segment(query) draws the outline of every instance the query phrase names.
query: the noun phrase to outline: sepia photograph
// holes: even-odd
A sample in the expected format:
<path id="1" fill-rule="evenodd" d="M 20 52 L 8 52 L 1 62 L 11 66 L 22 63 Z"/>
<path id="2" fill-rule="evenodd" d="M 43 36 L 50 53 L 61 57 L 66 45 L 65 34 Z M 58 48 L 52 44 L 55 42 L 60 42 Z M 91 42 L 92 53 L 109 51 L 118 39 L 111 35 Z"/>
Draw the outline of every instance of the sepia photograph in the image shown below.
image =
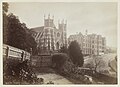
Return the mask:
<path id="1" fill-rule="evenodd" d="M 117 42 L 118 36 L 117 38 L 118 16 L 118 2 L 34 2 L 36 1 L 30 2 L 6 2 L 8 1 L 0 3 L 2 4 L 2 25 L 3 35 L 2 33 L 3 39 L 2 48 L 3 52 L 2 56 L 3 76 L 3 85 L 86 85 L 90 84 L 97 85 L 105 84 L 110 85 L 118 85 L 118 67 Z"/>

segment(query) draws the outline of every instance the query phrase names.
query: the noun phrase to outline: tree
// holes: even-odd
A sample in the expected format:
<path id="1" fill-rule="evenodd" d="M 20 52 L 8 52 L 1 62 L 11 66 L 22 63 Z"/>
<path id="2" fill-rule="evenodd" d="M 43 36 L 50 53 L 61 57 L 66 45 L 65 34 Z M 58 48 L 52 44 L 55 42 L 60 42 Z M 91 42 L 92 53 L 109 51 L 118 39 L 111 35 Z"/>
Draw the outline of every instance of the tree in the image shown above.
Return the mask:
<path id="1" fill-rule="evenodd" d="M 110 67 L 110 71 L 115 72 L 117 75 L 117 55 L 116 57 L 108 62 L 108 66 Z"/>
<path id="2" fill-rule="evenodd" d="M 72 41 L 69 46 L 69 55 L 71 59 L 74 64 L 81 67 L 82 65 L 83 67 L 84 60 L 82 52 L 78 43 L 76 42 L 78 41 Z"/>
<path id="3" fill-rule="evenodd" d="M 106 69 L 103 67 L 107 66 L 105 65 L 105 61 L 99 56 L 91 56 L 93 57 L 89 60 L 87 62 L 85 65 L 86 68 L 89 68 L 95 71 L 96 72 L 100 72 L 101 70 L 104 71 L 103 68 Z"/>
<path id="4" fill-rule="evenodd" d="M 97 72 L 97 71 L 101 71 L 101 68 L 105 67 L 105 61 L 103 61 L 103 59 L 101 57 L 97 56 L 95 57 L 93 57 L 94 70 Z"/>
<path id="5" fill-rule="evenodd" d="M 5 2 L 4 1 L 2 5 L 3 9 L 3 14 L 6 14 L 8 12 L 9 4 Z"/>
<path id="6" fill-rule="evenodd" d="M 8 44 L 8 45 L 16 47 L 20 49 L 26 50 L 26 51 L 30 52 L 31 47 L 33 51 L 33 55 L 35 52 L 37 44 L 31 34 L 30 30 L 27 28 L 25 23 L 21 23 L 18 17 L 16 16 L 12 13 L 11 13 L 7 15 L 8 9 L 9 4 L 7 3 L 3 3 L 3 42 L 4 44 Z"/>
<path id="7" fill-rule="evenodd" d="M 7 26 L 8 24 L 7 18 L 8 20 L 7 14 L 9 6 L 8 3 L 4 2 L 2 3 L 3 13 L 3 43 L 7 43 L 8 30 Z"/>

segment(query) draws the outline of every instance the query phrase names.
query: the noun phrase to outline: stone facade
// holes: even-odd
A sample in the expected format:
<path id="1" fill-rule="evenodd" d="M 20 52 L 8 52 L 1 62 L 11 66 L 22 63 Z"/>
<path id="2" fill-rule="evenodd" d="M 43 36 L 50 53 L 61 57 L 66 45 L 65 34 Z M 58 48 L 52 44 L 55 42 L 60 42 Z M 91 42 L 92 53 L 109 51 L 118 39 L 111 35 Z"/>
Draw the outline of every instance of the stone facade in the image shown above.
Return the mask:
<path id="1" fill-rule="evenodd" d="M 41 50 L 39 51 L 49 51 L 47 52 L 52 51 L 58 50 L 61 48 L 59 47 L 66 46 L 67 46 L 67 36 L 66 29 L 67 25 L 64 21 L 63 19 L 59 24 L 58 22 L 58 27 L 57 29 L 54 23 L 54 16 L 51 18 L 49 14 L 47 19 L 44 15 L 44 26 L 33 28 L 30 30 L 32 31 L 32 35 L 35 39 L 37 43 L 37 48 Z"/>
<path id="2" fill-rule="evenodd" d="M 105 37 L 100 36 L 102 35 L 91 34 L 87 34 L 87 30 L 85 35 L 84 35 L 80 32 L 79 34 L 71 35 L 70 35 L 68 39 L 68 43 L 70 44 L 70 42 L 76 40 L 79 44 L 83 54 L 86 55 L 93 55 L 91 54 L 96 55 L 100 55 L 104 53 L 105 53 L 106 47 L 106 41 Z"/>

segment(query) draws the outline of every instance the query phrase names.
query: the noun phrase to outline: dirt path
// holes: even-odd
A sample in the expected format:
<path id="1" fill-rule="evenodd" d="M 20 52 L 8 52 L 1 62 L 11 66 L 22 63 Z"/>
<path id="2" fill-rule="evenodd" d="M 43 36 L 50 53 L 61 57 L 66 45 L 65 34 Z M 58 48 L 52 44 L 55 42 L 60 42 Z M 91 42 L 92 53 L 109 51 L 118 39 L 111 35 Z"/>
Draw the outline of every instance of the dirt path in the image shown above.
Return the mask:
<path id="1" fill-rule="evenodd" d="M 39 78 L 43 78 L 45 83 L 45 84 L 50 81 L 54 82 L 54 84 L 74 84 L 72 82 L 60 75 L 53 73 L 40 73 L 36 76 Z"/>

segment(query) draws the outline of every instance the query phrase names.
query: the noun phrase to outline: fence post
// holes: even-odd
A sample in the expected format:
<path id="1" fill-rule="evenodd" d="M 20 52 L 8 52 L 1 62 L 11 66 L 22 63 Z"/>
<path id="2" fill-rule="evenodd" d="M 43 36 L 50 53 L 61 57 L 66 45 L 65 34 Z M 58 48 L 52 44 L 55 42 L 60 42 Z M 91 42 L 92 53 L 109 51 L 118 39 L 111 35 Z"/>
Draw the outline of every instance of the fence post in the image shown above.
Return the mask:
<path id="1" fill-rule="evenodd" d="M 32 63 L 32 48 L 30 48 L 30 66 Z"/>
<path id="2" fill-rule="evenodd" d="M 25 59 L 24 58 L 24 52 L 22 50 L 21 57 L 21 58 L 22 63 Z"/>
<path id="3" fill-rule="evenodd" d="M 6 54 L 6 58 L 10 57 L 9 56 L 9 47 L 7 45 Z"/>

